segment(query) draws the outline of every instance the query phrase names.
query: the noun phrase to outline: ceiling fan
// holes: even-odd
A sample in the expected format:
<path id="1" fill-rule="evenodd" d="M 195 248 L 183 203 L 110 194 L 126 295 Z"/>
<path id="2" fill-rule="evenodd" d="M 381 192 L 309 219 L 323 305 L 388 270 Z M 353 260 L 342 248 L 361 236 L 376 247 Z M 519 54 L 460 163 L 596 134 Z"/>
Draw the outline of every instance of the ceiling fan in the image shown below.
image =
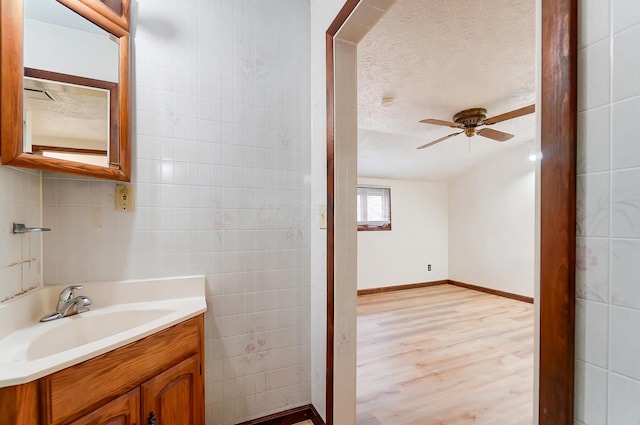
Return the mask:
<path id="1" fill-rule="evenodd" d="M 417 149 L 423 149 L 441 142 L 451 137 L 464 133 L 468 137 L 478 135 L 492 139 L 501 142 L 511 139 L 514 135 L 489 128 L 477 129 L 482 126 L 491 125 L 535 112 L 535 105 L 533 104 L 517 109 L 490 118 L 486 118 L 487 109 L 481 108 L 474 108 L 461 111 L 453 116 L 453 122 L 435 119 L 425 119 L 418 122 L 422 123 L 438 125 L 461 129 L 462 131 L 454 133 L 418 147 Z"/>

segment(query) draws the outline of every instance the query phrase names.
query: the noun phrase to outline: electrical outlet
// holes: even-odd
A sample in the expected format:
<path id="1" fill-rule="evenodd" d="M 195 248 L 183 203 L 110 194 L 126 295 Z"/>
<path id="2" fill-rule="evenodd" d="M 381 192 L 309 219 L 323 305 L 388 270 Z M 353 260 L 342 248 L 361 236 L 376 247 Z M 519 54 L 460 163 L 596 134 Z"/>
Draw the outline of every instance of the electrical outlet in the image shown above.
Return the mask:
<path id="1" fill-rule="evenodd" d="M 123 211 L 133 211 L 135 206 L 134 197 L 134 193 L 133 186 L 129 185 L 116 185 L 116 206 L 115 204 L 116 210 Z"/>
<path id="2" fill-rule="evenodd" d="M 428 264 L 428 271 L 431 271 L 432 270 L 431 265 L 432 264 Z"/>

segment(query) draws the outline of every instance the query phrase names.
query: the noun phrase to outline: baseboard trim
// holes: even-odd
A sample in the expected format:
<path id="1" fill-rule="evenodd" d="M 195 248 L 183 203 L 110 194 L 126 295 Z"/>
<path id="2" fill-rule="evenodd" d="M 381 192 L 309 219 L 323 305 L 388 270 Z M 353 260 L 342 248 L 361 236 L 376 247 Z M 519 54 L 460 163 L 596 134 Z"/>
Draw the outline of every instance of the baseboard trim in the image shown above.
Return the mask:
<path id="1" fill-rule="evenodd" d="M 423 282 L 419 283 L 407 284 L 374 288 L 369 288 L 365 289 L 357 290 L 357 296 L 375 294 L 386 292 L 419 288 L 440 285 L 449 283 L 449 280 L 439 280 L 437 281 Z"/>
<path id="2" fill-rule="evenodd" d="M 383 287 L 362 289 L 357 291 L 357 296 L 376 294 L 395 291 L 419 288 L 448 284 L 464 288 L 478 291 L 507 298 L 533 304 L 535 300 L 531 297 L 529 297 L 498 290 L 484 287 L 462 282 L 447 279 L 443 280 L 434 281 Z"/>
<path id="3" fill-rule="evenodd" d="M 464 288 L 478 291 L 507 298 L 532 304 L 534 303 L 533 297 L 529 297 L 511 293 L 489 288 L 479 286 L 462 282 L 452 280 L 448 280 L 448 283 L 452 285 Z"/>
<path id="4" fill-rule="evenodd" d="M 241 423 L 236 425 L 292 425 L 307 420 L 311 420 L 314 425 L 326 425 L 312 404 L 301 406 L 301 407 L 290 409 L 260 418 Z"/>

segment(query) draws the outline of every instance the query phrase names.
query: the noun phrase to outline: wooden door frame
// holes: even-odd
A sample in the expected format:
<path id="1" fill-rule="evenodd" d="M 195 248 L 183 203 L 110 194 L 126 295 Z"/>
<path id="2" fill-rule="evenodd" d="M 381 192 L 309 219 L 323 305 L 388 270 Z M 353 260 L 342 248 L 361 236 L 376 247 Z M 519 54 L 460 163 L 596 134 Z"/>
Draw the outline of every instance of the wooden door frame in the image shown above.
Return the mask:
<path id="1" fill-rule="evenodd" d="M 577 112 L 577 0 L 541 0 L 541 86 L 537 112 L 540 117 L 540 138 L 543 158 L 540 165 L 540 225 L 539 314 L 539 356 L 538 416 L 540 425 L 573 425 L 574 391 L 575 276 L 576 168 Z M 362 0 L 347 0 L 326 32 L 327 134 L 327 297 L 326 410 L 326 425 L 333 425 L 334 309 L 334 189 L 334 151 L 334 37 Z"/>

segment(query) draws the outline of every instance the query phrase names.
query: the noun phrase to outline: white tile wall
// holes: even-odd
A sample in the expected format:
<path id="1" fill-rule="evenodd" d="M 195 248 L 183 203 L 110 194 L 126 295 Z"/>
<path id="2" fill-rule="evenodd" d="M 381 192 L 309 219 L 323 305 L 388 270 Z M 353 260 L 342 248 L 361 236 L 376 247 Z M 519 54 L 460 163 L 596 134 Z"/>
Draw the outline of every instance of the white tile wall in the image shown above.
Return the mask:
<path id="1" fill-rule="evenodd" d="M 608 341 L 609 319 L 609 310 L 606 304 L 578 299 L 576 306 L 576 358 L 602 368 L 606 368 L 608 363 Z"/>
<path id="2" fill-rule="evenodd" d="M 637 402 L 640 396 L 640 339 L 637 334 L 640 323 L 640 294 L 638 265 L 640 260 L 640 151 L 633 123 L 640 110 L 640 63 L 637 52 L 640 48 L 640 4 L 633 0 L 580 0 L 579 102 L 578 209 L 576 336 L 576 424 L 593 425 L 599 424 L 618 425 L 640 423 L 640 409 Z"/>
<path id="3" fill-rule="evenodd" d="M 609 376 L 608 409 L 608 424 L 613 425 L 636 424 L 640 415 L 640 405 L 638 401 L 640 398 L 640 384 L 637 380 L 633 380 L 623 376 L 611 372 Z"/>
<path id="4" fill-rule="evenodd" d="M 0 302 L 28 290 L 42 285 L 42 239 L 50 237 L 49 233 L 45 234 L 41 233 L 12 234 L 12 227 L 14 222 L 24 224 L 29 227 L 40 227 L 42 223 L 41 198 L 41 178 L 39 172 L 16 169 L 0 165 Z"/>
<path id="5" fill-rule="evenodd" d="M 610 233 L 610 177 L 609 173 L 591 173 L 578 176 L 576 192 L 577 200 L 577 235 L 583 237 L 608 237 Z"/>
<path id="6" fill-rule="evenodd" d="M 640 95 L 640 82 L 637 77 L 640 70 L 640 57 L 636 54 L 637 48 L 637 42 L 640 37 L 640 27 L 635 25 L 613 35 L 613 55 L 612 78 L 613 100 L 618 101 L 635 96 Z"/>
<path id="7" fill-rule="evenodd" d="M 581 421 L 586 424 L 597 425 L 606 425 L 607 375 L 606 370 L 602 369 L 581 361 L 576 361 L 576 385 L 587 390 L 576 395 L 576 402 L 575 419 Z"/>
<path id="8" fill-rule="evenodd" d="M 621 238 L 632 237 L 636 238 L 640 237 L 640 188 L 637 184 L 640 174 L 640 168 L 635 168 L 622 171 L 615 171 L 611 173 L 612 210 L 611 217 L 612 236 Z M 616 148 L 614 144 L 613 149 Z"/>
<path id="9" fill-rule="evenodd" d="M 46 175 L 44 179 L 44 221 L 57 231 L 51 240 L 45 240 L 44 280 L 46 284 L 173 275 L 206 274 L 209 311 L 205 315 L 206 349 L 206 410 L 208 424 L 233 424 L 311 402 L 310 367 L 310 109 L 309 2 L 293 0 L 191 0 L 180 2 L 165 0 L 142 0 L 133 4 L 134 109 L 134 181 L 137 209 L 133 212 L 114 211 L 114 183 Z"/>
<path id="10" fill-rule="evenodd" d="M 609 285 L 610 267 L 609 262 L 610 256 L 609 249 L 610 241 L 606 238 L 588 238 L 578 237 L 576 246 L 577 250 L 576 255 L 576 291 L 578 298 L 603 302 L 607 302 L 609 297 Z"/>
<path id="11" fill-rule="evenodd" d="M 610 111 L 608 106 L 583 111 L 578 114 L 578 126 L 579 132 L 578 143 L 583 154 L 577 164 L 578 173 L 590 173 L 608 170 L 610 160 L 609 156 L 610 144 L 609 136 L 610 132 L 609 119 Z"/>
<path id="12" fill-rule="evenodd" d="M 610 322 L 611 326 L 610 335 L 610 370 L 640 381 L 640 365 L 637 354 L 640 353 L 640 333 L 637 331 L 640 327 L 640 310 L 615 307 L 613 305 L 610 309 Z"/>
<path id="13" fill-rule="evenodd" d="M 610 69 L 607 62 L 601 59 L 604 57 L 609 57 L 610 47 L 608 40 L 604 40 L 587 46 L 581 49 L 578 64 L 581 74 L 578 84 L 578 94 L 579 92 L 578 106 L 580 110 L 584 110 L 606 105 L 609 101 L 610 95 L 610 89 L 609 85 L 610 77 Z"/>
<path id="14" fill-rule="evenodd" d="M 636 1 L 634 0 L 611 0 L 612 24 L 614 32 L 618 32 L 635 25 L 640 21 L 640 10 Z"/>
<path id="15" fill-rule="evenodd" d="M 640 309 L 640 291 L 638 291 L 638 282 L 640 282 L 640 269 L 637 264 L 640 264 L 640 240 L 634 239 L 619 239 L 611 241 L 612 250 L 611 261 L 612 259 L 611 280 L 611 302 L 616 305 Z"/>
<path id="16" fill-rule="evenodd" d="M 636 167 L 640 166 L 640 144 L 636 143 L 630 143 L 630 141 L 635 139 L 636 134 L 635 127 L 633 124 L 636 118 L 637 111 L 640 110 L 640 99 L 636 97 L 625 101 L 619 102 L 613 105 L 612 123 L 613 131 L 612 135 L 613 151 L 612 165 L 613 169 L 622 169 Z M 608 129 L 608 125 L 603 127 Z"/>
<path id="17" fill-rule="evenodd" d="M 601 0 L 581 0 L 578 10 L 578 15 L 580 23 L 579 28 L 579 38 L 578 43 L 581 48 L 607 38 L 609 36 L 610 20 L 610 12 L 609 7 L 603 7 Z"/>

